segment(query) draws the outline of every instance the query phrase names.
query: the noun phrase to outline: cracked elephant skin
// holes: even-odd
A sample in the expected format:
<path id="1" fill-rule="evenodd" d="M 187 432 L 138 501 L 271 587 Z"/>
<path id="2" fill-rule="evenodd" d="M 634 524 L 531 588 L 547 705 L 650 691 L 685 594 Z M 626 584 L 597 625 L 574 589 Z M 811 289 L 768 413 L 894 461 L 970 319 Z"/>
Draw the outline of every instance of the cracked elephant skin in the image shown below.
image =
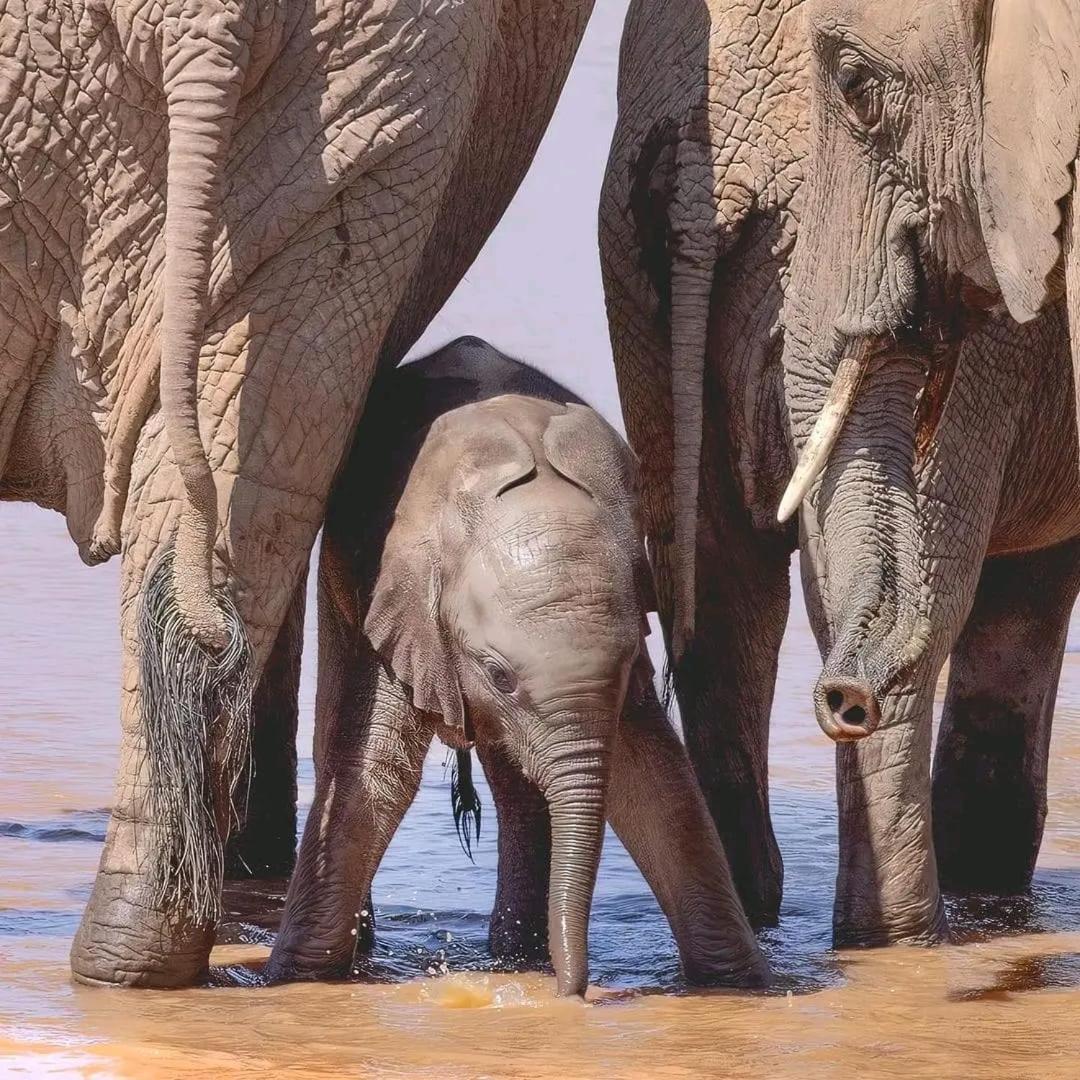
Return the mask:
<path id="1" fill-rule="evenodd" d="M 82 980 L 145 986 L 183 986 L 201 977 L 213 938 L 213 919 L 187 916 L 187 896 L 162 897 L 147 880 L 154 853 L 175 841 L 176 824 L 155 817 L 139 663 L 139 615 L 149 566 L 176 537 L 175 601 L 197 640 L 215 643 L 220 598 L 229 597 L 250 650 L 250 676 L 256 680 L 290 612 L 330 490 L 378 365 L 396 363 L 461 276 L 511 197 L 535 151 L 582 34 L 592 3 L 300 0 L 160 0 L 6 0 L 0 4 L 0 498 L 29 500 L 64 513 L 73 539 L 88 562 L 122 552 L 122 749 L 113 813 L 97 879 L 72 951 L 72 971 Z M 220 868 L 209 867 L 198 881 L 212 909 L 220 892 Z M 209 812 L 223 834 L 229 818 L 218 791 Z M 212 763 L 213 744 L 196 749 Z"/>
<path id="2" fill-rule="evenodd" d="M 490 781 L 499 822 L 499 880 L 489 939 L 494 955 L 517 967 L 551 957 L 559 994 L 580 995 L 586 990 L 588 917 L 606 819 L 610 820 L 653 889 L 673 929 L 688 980 L 758 986 L 768 972 L 738 899 L 720 841 L 683 750 L 657 699 L 643 638 L 653 590 L 637 513 L 637 468 L 627 445 L 599 416 L 538 372 L 469 337 L 381 379 L 329 511 L 320 554 L 316 789 L 279 935 L 266 973 L 271 980 L 348 975 L 370 937 L 367 898 L 375 871 L 417 788 L 432 735 L 458 749 L 459 777 L 466 776 L 474 744 Z M 375 454 L 388 464 L 378 475 L 367 467 Z"/>
<path id="3" fill-rule="evenodd" d="M 804 225 L 796 241 L 784 311 L 784 386 L 799 465 L 804 584 L 824 663 L 813 701 L 819 724 L 837 740 L 841 856 L 833 927 L 841 944 L 930 943 L 948 935 L 940 889 L 1016 892 L 1029 884 L 1045 818 L 1050 725 L 1070 612 L 1080 586 L 1080 499 L 1067 306 L 1049 271 L 1061 253 L 1055 190 L 1047 211 L 1030 177 L 1059 180 L 1042 140 L 1053 127 L 1061 144 L 1074 104 L 1063 91 L 1042 115 L 1025 103 L 1024 137 L 1002 126 L 1002 102 L 1025 100 L 1016 83 L 994 85 L 999 66 L 1037 80 L 1051 50 L 1023 52 L 1051 24 L 1061 45 L 1069 43 L 1070 5 L 973 0 L 900 6 L 853 0 L 810 0 L 805 7 L 811 62 L 811 140 L 804 191 Z M 1022 287 L 1020 261 L 1055 244 L 1034 304 Z M 931 725 L 935 683 L 947 657 L 951 657 L 946 703 L 931 776 Z M 1066 161 L 1076 158 L 1076 131 Z M 1024 161 L 999 161 L 1019 151 Z"/>
<path id="4" fill-rule="evenodd" d="M 776 505 L 790 473 L 780 360 L 779 312 L 801 204 L 800 188 L 808 127 L 806 53 L 799 0 L 633 0 L 624 32 L 619 75 L 618 118 L 601 198 L 600 247 L 610 332 L 628 437 L 642 463 L 644 519 L 689 755 L 728 853 L 746 911 L 756 924 L 775 924 L 781 901 L 782 863 L 768 814 L 768 726 L 781 644 L 789 608 L 789 563 L 797 536 L 776 522 Z"/>

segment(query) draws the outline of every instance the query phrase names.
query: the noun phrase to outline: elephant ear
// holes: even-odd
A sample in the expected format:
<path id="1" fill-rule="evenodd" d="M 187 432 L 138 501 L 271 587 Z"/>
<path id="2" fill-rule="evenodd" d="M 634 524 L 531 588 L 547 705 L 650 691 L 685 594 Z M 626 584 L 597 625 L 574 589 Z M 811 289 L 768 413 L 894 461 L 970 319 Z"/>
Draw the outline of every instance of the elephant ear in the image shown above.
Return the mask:
<path id="1" fill-rule="evenodd" d="M 1075 0 L 985 0 L 989 7 L 984 40 L 982 120 L 982 151 L 979 211 L 986 248 L 1005 302 L 1016 321 L 1025 322 L 1037 316 L 1051 295 L 1049 280 L 1062 254 L 1063 232 L 1059 202 L 1071 193 L 1080 137 L 1080 7 Z"/>
<path id="2" fill-rule="evenodd" d="M 442 718 L 442 741 L 459 749 L 469 747 L 464 706 L 454 660 L 453 644 L 442 619 L 441 599 L 444 580 L 478 519 L 478 505 L 535 471 L 535 459 L 525 440 L 506 423 L 491 415 L 482 419 L 468 415 L 476 410 L 461 409 L 437 419 L 426 436 L 395 510 L 394 520 L 387 536 L 364 630 L 375 650 L 397 680 L 411 689 L 414 707 Z"/>
<path id="3" fill-rule="evenodd" d="M 583 405 L 567 404 L 565 413 L 554 415 L 543 434 L 544 451 L 550 464 L 560 475 L 584 491 L 614 516 L 632 547 L 640 603 L 644 612 L 657 610 L 652 574 L 644 546 L 644 531 L 641 516 L 641 485 L 638 461 L 628 444 L 595 410 Z"/>

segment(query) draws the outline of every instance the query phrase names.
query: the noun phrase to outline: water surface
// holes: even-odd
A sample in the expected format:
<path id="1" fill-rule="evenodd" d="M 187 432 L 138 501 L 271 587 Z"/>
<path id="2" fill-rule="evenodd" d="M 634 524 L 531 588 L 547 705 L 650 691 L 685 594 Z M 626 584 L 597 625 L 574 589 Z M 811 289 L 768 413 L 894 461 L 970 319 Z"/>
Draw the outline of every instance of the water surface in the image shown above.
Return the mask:
<path id="1" fill-rule="evenodd" d="M 1055 726 L 1048 830 L 1031 895 L 1003 901 L 980 897 L 952 906 L 961 946 L 835 954 L 829 949 L 830 909 L 836 856 L 832 750 L 807 709 L 816 653 L 800 611 L 785 640 L 772 743 L 774 808 L 788 877 L 781 925 L 763 936 L 779 985 L 769 996 L 689 992 L 680 979 L 673 941 L 653 899 L 614 836 L 606 843 L 592 928 L 593 1005 L 556 1001 L 551 977 L 493 972 L 485 950 L 486 918 L 494 895 L 495 841 L 491 803 L 473 866 L 455 840 L 441 752 L 430 756 L 420 796 L 391 847 L 374 886 L 379 943 L 360 983 L 247 989 L 229 986 L 166 993 L 80 988 L 68 980 L 67 951 L 92 879 L 107 818 L 117 741 L 115 571 L 82 569 L 57 517 L 27 507 L 4 507 L 0 677 L 0 1073 L 97 1077 L 264 1076 L 495 1077 L 846 1077 L 855 1076 L 1076 1077 L 1080 1064 L 1080 665 L 1067 656 Z M 231 913 L 213 962 L 224 967 L 265 957 L 282 884 L 230 894 Z M 301 798 L 311 799 L 310 716 L 314 688 L 309 665 L 304 676 Z"/>
<path id="2" fill-rule="evenodd" d="M 554 1000 L 552 978 L 494 973 L 485 950 L 486 918 L 493 898 L 496 848 L 491 800 L 474 866 L 455 842 L 441 753 L 430 757 L 420 797 L 389 851 L 374 888 L 379 944 L 361 983 L 135 993 L 73 986 L 66 952 L 91 884 L 107 819 L 118 740 L 117 570 L 82 567 L 58 517 L 32 508 L 0 505 L 0 1074 L 90 1077 L 406 1077 L 675 1078 L 707 1076 L 806 1080 L 856 1077 L 1080 1077 L 1080 664 L 1067 655 L 1055 723 L 1046 839 L 1031 895 L 1004 901 L 976 897 L 951 909 L 961 946 L 838 954 L 830 952 L 830 913 L 836 860 L 833 749 L 813 722 L 808 702 L 819 659 L 800 610 L 796 612 L 784 646 L 772 737 L 773 806 L 787 873 L 782 923 L 762 937 L 779 982 L 770 995 L 690 992 L 682 985 L 671 935 L 638 873 L 612 836 L 605 848 L 591 934 L 592 1005 Z M 615 48 L 626 0 L 601 0 L 550 135 L 514 206 L 421 348 L 473 332 L 541 365 L 618 420 L 595 252 L 595 208 L 614 111 Z M 265 957 L 281 885 L 229 894 L 231 914 L 212 960 L 224 968 Z M 303 681 L 301 798 L 311 799 L 311 663 Z"/>

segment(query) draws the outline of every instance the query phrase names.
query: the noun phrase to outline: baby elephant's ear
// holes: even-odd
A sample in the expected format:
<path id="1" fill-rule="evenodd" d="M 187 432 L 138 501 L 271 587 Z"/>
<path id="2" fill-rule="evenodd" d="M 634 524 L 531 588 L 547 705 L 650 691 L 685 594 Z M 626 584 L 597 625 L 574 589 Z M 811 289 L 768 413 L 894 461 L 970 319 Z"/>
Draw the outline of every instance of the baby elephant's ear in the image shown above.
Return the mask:
<path id="1" fill-rule="evenodd" d="M 459 731 L 464 744 L 465 718 L 460 688 L 439 618 L 442 571 L 439 522 L 444 497 L 444 480 L 427 450 L 435 431 L 431 431 L 427 437 L 395 509 L 393 523 L 385 540 L 364 629 L 373 647 L 396 679 L 411 689 L 413 706 L 443 719 L 445 727 Z"/>
<path id="2" fill-rule="evenodd" d="M 464 709 L 459 685 L 439 618 L 439 599 L 441 580 L 437 540 L 407 517 L 398 517 L 387 538 L 377 582 L 365 622 L 365 631 L 373 647 L 397 680 L 411 689 L 414 707 L 441 718 L 446 727 L 460 733 L 462 745 L 466 745 Z"/>
<path id="3" fill-rule="evenodd" d="M 644 610 L 653 612 L 657 608 L 652 575 L 645 550 L 640 495 L 641 490 L 640 471 L 636 456 L 623 438 L 594 409 L 569 403 L 565 413 L 554 416 L 544 433 L 543 444 L 549 463 L 559 474 L 590 495 L 612 515 L 628 543 L 632 545 L 640 601 Z"/>

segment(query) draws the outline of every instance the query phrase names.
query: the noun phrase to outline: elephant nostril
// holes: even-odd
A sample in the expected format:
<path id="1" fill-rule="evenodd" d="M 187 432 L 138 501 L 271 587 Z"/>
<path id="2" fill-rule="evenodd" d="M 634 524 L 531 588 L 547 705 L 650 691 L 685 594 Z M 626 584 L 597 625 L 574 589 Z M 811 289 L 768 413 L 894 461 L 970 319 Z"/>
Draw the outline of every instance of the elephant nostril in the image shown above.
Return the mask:
<path id="1" fill-rule="evenodd" d="M 817 718 L 821 727 L 831 738 L 841 740 L 859 739 L 871 734 L 880 723 L 880 709 L 873 689 L 862 679 L 840 676 L 829 676 L 822 679 L 815 696 Z"/>
<path id="2" fill-rule="evenodd" d="M 842 715 L 845 722 L 854 726 L 864 726 L 867 714 L 865 709 L 856 705 L 844 711 Z"/>

